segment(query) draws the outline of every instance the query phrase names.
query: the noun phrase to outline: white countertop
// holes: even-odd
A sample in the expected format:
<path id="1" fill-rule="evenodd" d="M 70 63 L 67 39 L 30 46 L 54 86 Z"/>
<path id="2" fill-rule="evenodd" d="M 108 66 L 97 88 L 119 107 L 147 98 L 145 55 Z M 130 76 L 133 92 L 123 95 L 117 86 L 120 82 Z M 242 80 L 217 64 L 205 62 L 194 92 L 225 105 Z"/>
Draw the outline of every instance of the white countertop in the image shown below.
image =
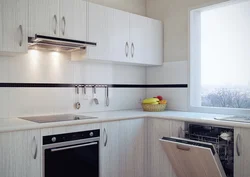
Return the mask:
<path id="1" fill-rule="evenodd" d="M 233 127 L 239 127 L 250 128 L 250 123 L 244 123 L 225 121 L 215 120 L 214 117 L 226 117 L 226 115 L 210 114 L 203 113 L 185 112 L 176 111 L 154 112 L 144 112 L 141 110 L 124 110 L 120 111 L 97 112 L 89 113 L 82 113 L 76 115 L 81 115 L 97 117 L 99 118 L 93 119 L 79 120 L 59 122 L 47 123 L 36 123 L 16 118 L 0 119 L 0 132 L 18 131 L 21 130 L 35 129 L 55 127 L 64 126 L 75 125 L 95 123 L 105 122 L 139 118 L 157 118 L 162 119 L 177 120 L 189 122 L 203 123 L 210 124 L 226 126 Z"/>

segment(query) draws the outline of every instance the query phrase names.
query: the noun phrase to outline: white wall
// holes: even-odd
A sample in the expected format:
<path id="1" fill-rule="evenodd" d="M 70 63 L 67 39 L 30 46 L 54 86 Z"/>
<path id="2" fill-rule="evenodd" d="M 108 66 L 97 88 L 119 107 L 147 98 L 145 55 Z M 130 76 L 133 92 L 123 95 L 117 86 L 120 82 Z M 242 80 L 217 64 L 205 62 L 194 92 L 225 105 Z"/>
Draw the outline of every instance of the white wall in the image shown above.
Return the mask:
<path id="1" fill-rule="evenodd" d="M 202 6 L 206 4 L 217 3 L 222 2 L 227 0 L 147 0 L 147 16 L 153 18 L 160 20 L 164 22 L 164 61 L 166 62 L 175 61 L 179 61 L 188 60 L 188 29 L 189 13 L 189 9 Z"/>
<path id="2" fill-rule="evenodd" d="M 148 67 L 147 70 L 147 84 L 188 84 L 187 65 L 187 61 L 179 61 L 175 62 L 165 62 L 163 66 L 153 67 Z M 168 101 L 167 109 L 182 111 L 187 111 L 188 109 L 188 89 L 186 88 L 149 88 L 151 89 L 147 89 L 147 97 L 154 97 L 158 95 L 162 95 L 161 96 Z"/>
<path id="3" fill-rule="evenodd" d="M 91 2 L 106 6 L 113 8 L 114 8 L 126 11 L 137 14 L 142 15 L 146 15 L 146 0 L 89 0 L 89 2 Z"/>
<path id="4" fill-rule="evenodd" d="M 71 62 L 65 54 L 53 52 L 29 51 L 28 54 L 16 57 L 0 57 L 0 82 L 25 83 L 76 83 L 111 84 L 146 84 L 146 67 L 120 65 L 92 62 Z M 98 88 L 97 91 L 97 96 L 100 102 L 100 105 L 94 105 L 91 100 L 92 96 L 92 90 L 87 88 L 87 95 L 90 97 L 89 100 L 84 100 L 82 93 L 79 97 L 82 106 L 80 110 L 75 110 L 73 105 L 77 101 L 78 97 L 76 96 L 74 88 L 0 88 L 0 118 L 5 118 L 30 115 L 61 113 L 74 112 L 87 112 L 112 110 L 131 109 L 140 108 L 139 100 L 145 97 L 145 89 L 117 88 L 110 88 L 110 107 L 105 107 L 105 94 L 104 89 Z"/>

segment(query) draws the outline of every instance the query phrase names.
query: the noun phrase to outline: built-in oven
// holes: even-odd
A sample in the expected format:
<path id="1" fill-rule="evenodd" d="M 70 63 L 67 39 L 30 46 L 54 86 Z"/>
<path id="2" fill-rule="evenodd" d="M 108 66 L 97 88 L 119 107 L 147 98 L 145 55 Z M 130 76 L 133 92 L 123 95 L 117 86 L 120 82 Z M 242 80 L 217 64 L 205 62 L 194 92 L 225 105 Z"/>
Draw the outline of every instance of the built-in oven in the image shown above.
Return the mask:
<path id="1" fill-rule="evenodd" d="M 168 157 L 170 162 L 174 169 L 177 177 L 233 177 L 234 171 L 234 132 L 233 128 L 229 127 L 225 127 L 202 124 L 186 123 L 184 132 L 185 136 L 183 137 L 163 137 L 160 141 Z"/>
<path id="2" fill-rule="evenodd" d="M 77 132 L 73 133 L 61 134 L 45 136 L 43 138 L 43 177 L 81 177 L 85 176 L 90 177 L 99 177 L 99 150 L 100 130 L 92 130 L 90 131 Z"/>

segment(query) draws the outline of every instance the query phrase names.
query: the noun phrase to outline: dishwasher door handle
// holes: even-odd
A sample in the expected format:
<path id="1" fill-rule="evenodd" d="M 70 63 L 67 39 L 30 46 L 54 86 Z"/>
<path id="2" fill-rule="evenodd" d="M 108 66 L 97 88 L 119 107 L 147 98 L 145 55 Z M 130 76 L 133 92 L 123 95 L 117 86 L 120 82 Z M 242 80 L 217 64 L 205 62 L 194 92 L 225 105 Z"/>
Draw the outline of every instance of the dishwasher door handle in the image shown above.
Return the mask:
<path id="1" fill-rule="evenodd" d="M 61 148 L 51 149 L 51 152 L 55 152 L 60 151 L 71 149 L 82 147 L 92 146 L 93 145 L 97 145 L 97 142 L 93 142 L 93 143 L 84 144 L 72 146 L 66 147 Z"/>

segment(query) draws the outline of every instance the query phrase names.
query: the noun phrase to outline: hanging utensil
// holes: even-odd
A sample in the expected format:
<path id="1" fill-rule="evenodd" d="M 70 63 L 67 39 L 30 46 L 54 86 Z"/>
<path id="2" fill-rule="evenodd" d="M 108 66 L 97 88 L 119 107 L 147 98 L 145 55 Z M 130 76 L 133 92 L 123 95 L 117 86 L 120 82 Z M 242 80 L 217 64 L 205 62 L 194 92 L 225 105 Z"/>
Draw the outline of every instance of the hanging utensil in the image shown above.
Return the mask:
<path id="1" fill-rule="evenodd" d="M 96 105 L 100 104 L 99 103 L 99 102 L 96 96 L 96 86 L 94 86 L 93 89 L 93 100 Z"/>
<path id="2" fill-rule="evenodd" d="M 110 87 L 106 86 L 106 105 L 108 108 L 109 104 L 109 88 Z"/>
<path id="3" fill-rule="evenodd" d="M 88 100 L 87 91 L 87 89 L 86 85 L 84 85 L 83 90 L 83 94 L 84 94 L 83 98 L 84 100 Z"/>
<path id="4" fill-rule="evenodd" d="M 75 104 L 75 108 L 77 109 L 80 109 L 81 105 L 79 101 L 79 85 L 77 85 L 76 88 L 76 93 L 77 97 L 76 95 L 77 99 L 76 97 L 77 101 Z"/>

